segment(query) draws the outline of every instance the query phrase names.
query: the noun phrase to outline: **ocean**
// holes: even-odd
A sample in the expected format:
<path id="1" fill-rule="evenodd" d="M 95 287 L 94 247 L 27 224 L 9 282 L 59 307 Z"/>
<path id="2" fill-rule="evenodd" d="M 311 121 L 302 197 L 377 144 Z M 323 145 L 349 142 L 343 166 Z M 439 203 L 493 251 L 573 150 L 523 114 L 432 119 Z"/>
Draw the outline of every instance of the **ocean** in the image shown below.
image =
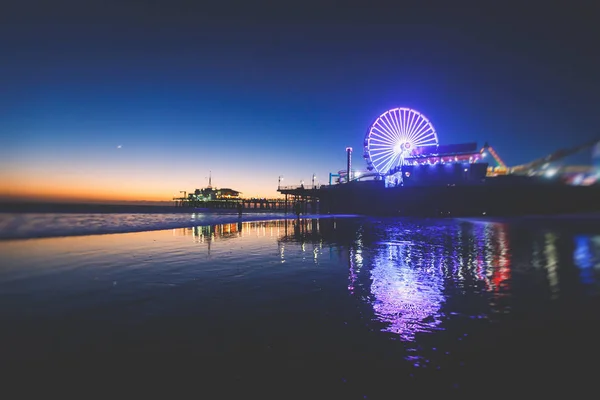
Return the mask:
<path id="1" fill-rule="evenodd" d="M 504 219 L 449 219 L 377 218 L 345 215 L 295 216 L 273 213 L 237 214 L 201 212 L 83 212 L 79 210 L 55 212 L 0 212 L 0 362 L 5 383 L 46 382 L 56 388 L 81 388 L 85 391 L 133 389 L 138 393 L 152 392 L 155 383 L 167 384 L 174 390 L 191 387 L 198 398 L 231 398 L 235 397 L 381 399 L 433 394 L 502 394 L 542 395 L 563 390 L 584 392 L 595 387 L 593 362 L 600 354 L 600 227 L 598 215 Z"/>

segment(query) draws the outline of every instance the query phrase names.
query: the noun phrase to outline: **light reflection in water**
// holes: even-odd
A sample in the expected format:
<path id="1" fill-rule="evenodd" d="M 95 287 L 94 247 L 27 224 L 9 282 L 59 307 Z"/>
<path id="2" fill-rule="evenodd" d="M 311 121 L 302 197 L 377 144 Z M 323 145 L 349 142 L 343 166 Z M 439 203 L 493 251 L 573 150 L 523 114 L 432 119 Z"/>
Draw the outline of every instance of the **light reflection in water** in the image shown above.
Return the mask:
<path id="1" fill-rule="evenodd" d="M 290 256 L 319 264 L 325 242 L 330 258 L 345 259 L 348 264 L 347 289 L 351 295 L 357 295 L 372 308 L 377 319 L 385 324 L 384 331 L 396 333 L 402 340 L 412 341 L 417 333 L 442 329 L 441 323 L 453 312 L 446 300 L 467 293 L 489 292 L 487 305 L 495 312 L 509 312 L 513 301 L 511 290 L 513 259 L 510 234 L 507 224 L 491 222 L 462 223 L 453 225 L 388 227 L 383 237 L 379 236 L 381 228 L 366 230 L 360 223 L 331 219 L 291 219 L 283 220 L 235 223 L 191 228 L 180 230 L 183 234 L 193 236 L 195 241 L 208 244 L 231 237 L 257 236 L 276 237 L 278 246 L 277 259 L 283 264 Z M 544 285 L 550 288 L 552 299 L 559 296 L 559 234 L 555 231 L 543 231 L 533 235 L 526 262 L 513 261 L 520 268 L 530 268 L 543 273 Z M 600 236 L 579 236 L 574 238 L 575 244 L 574 261 L 580 270 L 581 281 L 591 286 L 596 285 L 596 275 L 600 270 Z"/>
<path id="2" fill-rule="evenodd" d="M 511 264 L 511 258 L 509 242 L 506 226 L 503 224 L 488 225 L 486 234 L 487 242 L 485 248 L 492 256 L 491 262 L 487 267 L 490 274 L 492 289 L 496 292 L 510 290 Z"/>
<path id="3" fill-rule="evenodd" d="M 414 340 L 414 335 L 418 332 L 428 332 L 434 330 L 441 323 L 441 316 L 440 309 L 445 299 L 443 293 L 443 278 L 438 265 L 431 266 L 426 254 L 414 255 L 410 256 L 412 246 L 404 244 L 391 245 L 379 251 L 373 260 L 370 272 L 372 281 L 371 286 L 371 292 L 374 298 L 373 309 L 378 319 L 388 324 L 382 331 L 396 333 L 404 340 Z"/>
<path id="4" fill-rule="evenodd" d="M 589 236 L 582 235 L 574 237 L 575 244 L 574 261 L 580 271 L 580 278 L 581 282 L 587 285 L 594 285 L 596 281 L 594 270 L 600 270 L 600 235 L 596 236 Z"/>
<path id="5" fill-rule="evenodd" d="M 463 290 L 476 287 L 475 281 L 484 282 L 483 287 L 501 297 L 510 289 L 511 269 L 511 248 L 506 225 L 495 223 L 484 223 L 480 224 L 465 224 L 456 230 L 444 232 L 439 236 L 450 240 L 444 245 L 434 243 L 437 238 L 434 231 L 432 238 L 427 234 L 413 240 L 397 240 L 396 238 L 410 238 L 415 236 L 416 231 L 402 232 L 392 229 L 387 234 L 395 239 L 380 243 L 371 257 L 364 258 L 362 240 L 356 240 L 349 250 L 350 271 L 348 289 L 352 295 L 356 292 L 361 270 L 367 266 L 371 280 L 370 291 L 371 303 L 377 319 L 385 324 L 383 331 L 398 334 L 403 341 L 414 341 L 416 333 L 425 333 L 441 329 L 441 324 L 446 314 L 443 308 L 450 290 Z"/>
<path id="6" fill-rule="evenodd" d="M 545 242 L 544 253 L 546 260 L 545 267 L 550 290 L 552 294 L 552 298 L 554 299 L 558 297 L 559 289 L 558 264 L 558 254 L 556 246 L 557 237 L 556 234 L 550 232 L 545 234 Z"/>
<path id="7" fill-rule="evenodd" d="M 260 237 L 276 237 L 280 238 L 287 235 L 288 224 L 288 220 L 275 220 L 273 221 L 265 221 L 243 222 L 209 225 L 181 228 L 173 230 L 174 235 L 183 236 L 192 236 L 195 241 L 203 243 L 209 240 L 218 240 L 244 236 L 249 235 Z"/>
<path id="8" fill-rule="evenodd" d="M 285 242 L 292 242 L 299 243 L 301 252 L 306 253 L 306 257 L 310 257 L 314 263 L 318 265 L 318 258 L 321 254 L 323 246 L 322 238 L 319 234 L 320 224 L 317 219 L 304 219 L 290 220 L 281 220 L 242 222 L 191 227 L 174 229 L 173 234 L 177 236 L 192 236 L 195 242 L 206 244 L 209 256 L 211 248 L 211 242 L 233 238 L 254 237 L 272 237 L 277 239 L 279 250 L 280 263 L 285 263 Z"/>
<path id="9" fill-rule="evenodd" d="M 282 238 L 286 236 L 288 232 L 288 220 L 274 220 L 270 221 L 259 221 L 243 222 L 209 225 L 198 226 L 183 228 L 173 229 L 174 236 L 192 236 L 195 243 L 207 244 L 207 253 L 210 256 L 212 242 L 234 238 L 251 237 L 273 237 Z M 285 261 L 284 257 L 285 253 L 283 244 L 280 242 L 280 252 L 281 262 Z"/>
<path id="10" fill-rule="evenodd" d="M 476 258 L 474 256 L 474 270 L 476 278 L 479 281 L 485 282 L 486 289 L 490 290 L 490 284 L 487 278 L 486 269 L 487 269 L 486 254 L 485 250 L 487 245 L 487 237 L 486 232 L 489 228 L 489 225 L 478 224 L 474 226 L 475 236 L 475 240 L 473 245 L 475 249 Z"/>
<path id="11" fill-rule="evenodd" d="M 349 253 L 350 251 L 349 258 L 350 265 L 349 272 L 349 278 L 348 289 L 352 295 L 355 293 L 356 285 L 358 278 L 358 276 L 362 269 L 363 265 L 362 249 L 361 247 L 355 248 L 350 246 Z"/>

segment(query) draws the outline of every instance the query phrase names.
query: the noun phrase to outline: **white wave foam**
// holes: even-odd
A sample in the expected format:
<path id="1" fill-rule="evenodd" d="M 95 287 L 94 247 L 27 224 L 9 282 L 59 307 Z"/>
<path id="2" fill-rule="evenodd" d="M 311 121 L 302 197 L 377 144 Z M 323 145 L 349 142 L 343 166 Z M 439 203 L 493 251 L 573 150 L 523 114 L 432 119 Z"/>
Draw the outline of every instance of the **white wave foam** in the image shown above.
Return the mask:
<path id="1" fill-rule="evenodd" d="M 292 214 L 276 213 L 265 213 L 243 214 L 241 218 L 236 214 L 228 213 L 224 214 L 210 213 L 168 213 L 158 214 L 120 213 L 86 214 L 64 213 L 0 213 L 0 239 L 18 239 L 105 234 L 134 232 L 180 228 L 230 223 L 242 221 L 260 221 L 286 218 L 291 219 L 296 217 Z M 322 216 L 311 216 L 307 215 L 302 218 L 318 217 Z"/>

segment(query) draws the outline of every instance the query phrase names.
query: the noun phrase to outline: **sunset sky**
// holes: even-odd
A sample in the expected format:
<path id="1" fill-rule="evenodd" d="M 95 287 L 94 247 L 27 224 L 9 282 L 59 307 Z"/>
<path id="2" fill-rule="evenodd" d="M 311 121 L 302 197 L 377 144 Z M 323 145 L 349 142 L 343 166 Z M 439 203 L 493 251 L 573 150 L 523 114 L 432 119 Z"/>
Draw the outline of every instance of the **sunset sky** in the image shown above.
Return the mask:
<path id="1" fill-rule="evenodd" d="M 495 10 L 456 7 L 442 9 L 405 6 L 378 8 L 371 2 L 367 8 L 351 5 L 340 10 L 323 2 L 315 8 L 309 2 L 295 9 L 237 2 L 208 7 L 202 2 L 169 1 L 163 6 L 146 6 L 137 1 L 104 2 L 58 1 L 49 2 L 21 1 L 0 14 L 0 197 L 114 201 L 127 200 L 166 201 L 183 192 L 206 186 L 210 170 L 213 186 L 237 189 L 246 197 L 275 197 L 279 175 L 285 185 L 297 185 L 316 174 L 319 183 L 327 183 L 329 173 L 345 169 L 345 147 L 354 147 L 353 167 L 363 170 L 362 143 L 367 127 L 385 110 L 401 106 L 416 108 L 433 122 L 441 144 L 489 141 L 509 165 L 521 164 L 564 147 L 576 145 L 600 135 L 598 114 L 600 54 L 595 50 L 593 10 L 547 9 L 521 4 L 518 11 L 505 2 Z"/>

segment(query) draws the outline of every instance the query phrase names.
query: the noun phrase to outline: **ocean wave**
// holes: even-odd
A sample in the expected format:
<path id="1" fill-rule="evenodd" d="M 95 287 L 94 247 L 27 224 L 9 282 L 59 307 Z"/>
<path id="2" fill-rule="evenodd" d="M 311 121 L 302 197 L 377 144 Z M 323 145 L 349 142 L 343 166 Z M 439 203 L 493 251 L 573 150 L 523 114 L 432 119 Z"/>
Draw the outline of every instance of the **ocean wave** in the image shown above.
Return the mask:
<path id="1" fill-rule="evenodd" d="M 294 214 L 274 213 L 246 213 L 240 217 L 235 213 L 202 213 L 189 211 L 185 213 L 74 213 L 0 213 L 0 240 L 39 238 L 51 237 L 91 235 L 136 232 L 222 224 L 250 221 L 261 221 L 278 219 L 295 218 Z M 312 217 L 307 215 L 302 218 Z"/>

